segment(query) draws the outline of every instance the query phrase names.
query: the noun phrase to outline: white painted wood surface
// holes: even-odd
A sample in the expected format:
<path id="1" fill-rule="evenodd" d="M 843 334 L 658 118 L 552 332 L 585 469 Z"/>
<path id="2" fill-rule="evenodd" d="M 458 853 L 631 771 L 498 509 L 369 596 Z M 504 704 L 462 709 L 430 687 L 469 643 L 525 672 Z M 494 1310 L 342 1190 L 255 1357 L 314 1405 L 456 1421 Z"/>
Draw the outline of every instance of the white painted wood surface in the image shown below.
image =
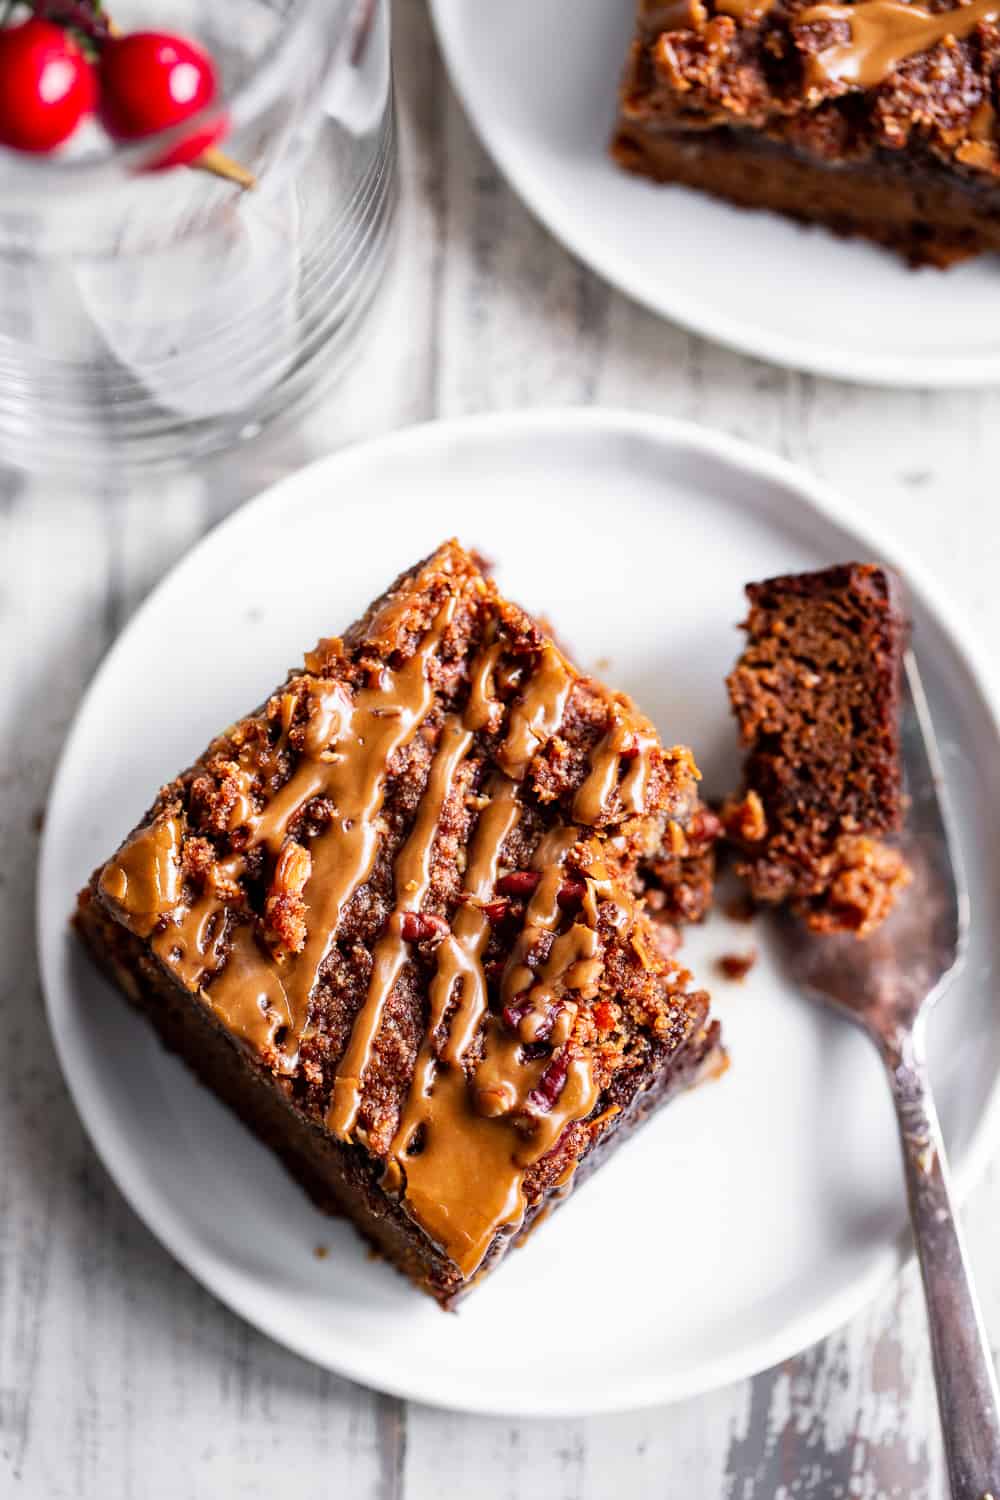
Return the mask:
<path id="1" fill-rule="evenodd" d="M 944 1496 L 944 1477 L 919 1287 L 912 1270 L 844 1331 L 758 1379 L 682 1405 L 614 1418 L 539 1423 L 476 1419 L 399 1403 L 312 1368 L 242 1324 L 177 1266 L 126 1207 L 83 1136 L 47 1038 L 33 948 L 33 866 L 47 787 L 67 725 L 95 667 L 129 614 L 175 559 L 234 505 L 308 458 L 357 438 L 428 417 L 525 405 L 604 402 L 681 415 L 761 443 L 812 468 L 889 525 L 931 566 L 990 648 L 1000 647 L 997 502 L 1000 465 L 1000 391 L 939 395 L 854 388 L 783 372 L 710 346 L 636 308 L 581 268 L 532 221 L 483 156 L 446 84 L 422 0 L 396 0 L 395 16 L 404 182 L 401 244 L 373 343 L 348 387 L 294 429 L 196 475 L 112 493 L 73 492 L 0 474 L 0 1315 L 0 1496 L 48 1500 L 193 1500 L 234 1496 L 342 1497 L 346 1500 L 606 1500 L 613 1495 L 768 1500 Z M 994 1345 L 1000 1340 L 1000 1172 L 993 1168 L 964 1214 Z"/>

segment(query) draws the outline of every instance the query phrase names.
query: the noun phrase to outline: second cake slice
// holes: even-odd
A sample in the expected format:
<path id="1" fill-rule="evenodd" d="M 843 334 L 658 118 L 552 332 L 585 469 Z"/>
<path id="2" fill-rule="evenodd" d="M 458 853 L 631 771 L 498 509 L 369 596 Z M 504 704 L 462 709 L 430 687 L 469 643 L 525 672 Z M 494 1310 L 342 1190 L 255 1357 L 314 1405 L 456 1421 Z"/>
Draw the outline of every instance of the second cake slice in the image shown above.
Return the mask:
<path id="1" fill-rule="evenodd" d="M 902 663 L 908 632 L 900 580 L 876 565 L 855 563 L 748 584 L 747 644 L 727 683 L 746 754 L 743 793 L 722 809 L 727 834 L 737 851 L 736 867 L 757 902 L 789 905 L 814 931 L 869 934 L 886 918 L 911 877 L 900 850 L 884 838 L 901 831 L 904 806 L 899 722 Z"/>

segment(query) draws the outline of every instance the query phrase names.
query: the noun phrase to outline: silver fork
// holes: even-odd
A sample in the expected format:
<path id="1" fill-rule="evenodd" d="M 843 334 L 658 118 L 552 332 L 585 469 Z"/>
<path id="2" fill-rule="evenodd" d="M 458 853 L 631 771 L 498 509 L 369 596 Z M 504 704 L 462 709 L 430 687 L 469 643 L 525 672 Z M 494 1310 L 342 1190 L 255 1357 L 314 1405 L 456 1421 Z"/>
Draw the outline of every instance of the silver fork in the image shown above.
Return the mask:
<path id="1" fill-rule="evenodd" d="M 968 897 L 945 793 L 939 753 L 921 680 L 912 651 L 906 655 L 902 742 L 909 806 L 904 846 L 915 877 L 890 919 L 866 942 L 850 937 L 815 937 L 791 921 L 783 923 L 785 959 L 797 984 L 859 1024 L 874 1042 L 884 1064 L 896 1110 L 913 1229 L 925 1293 L 940 1414 L 953 1500 L 1000 1500 L 1000 1424 L 996 1376 L 951 1198 L 948 1168 L 925 1061 L 926 1019 L 961 963 L 968 923 Z"/>

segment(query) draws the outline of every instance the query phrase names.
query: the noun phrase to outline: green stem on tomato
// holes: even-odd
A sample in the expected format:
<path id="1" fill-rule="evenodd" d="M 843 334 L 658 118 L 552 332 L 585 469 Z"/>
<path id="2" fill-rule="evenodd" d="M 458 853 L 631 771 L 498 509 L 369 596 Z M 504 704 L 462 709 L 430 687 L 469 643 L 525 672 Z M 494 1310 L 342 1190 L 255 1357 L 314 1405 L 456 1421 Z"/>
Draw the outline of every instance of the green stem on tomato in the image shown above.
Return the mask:
<path id="1" fill-rule="evenodd" d="M 36 16 L 68 29 L 97 50 L 110 36 L 110 25 L 101 12 L 101 7 L 88 0 L 28 0 L 28 4 Z"/>

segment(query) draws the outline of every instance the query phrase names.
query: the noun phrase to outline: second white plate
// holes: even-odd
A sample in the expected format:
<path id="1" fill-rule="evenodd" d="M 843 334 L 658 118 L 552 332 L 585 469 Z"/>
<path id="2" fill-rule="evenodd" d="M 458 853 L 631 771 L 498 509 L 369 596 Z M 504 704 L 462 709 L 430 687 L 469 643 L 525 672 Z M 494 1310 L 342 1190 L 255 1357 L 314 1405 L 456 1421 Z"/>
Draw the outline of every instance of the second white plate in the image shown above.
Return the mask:
<path id="1" fill-rule="evenodd" d="M 860 241 L 843 241 L 820 229 L 803 229 L 773 214 L 743 211 L 680 187 L 659 187 L 621 172 L 608 158 L 607 148 L 615 113 L 616 91 L 635 15 L 635 0 L 509 0 L 501 4 L 470 4 L 468 0 L 431 0 L 431 8 L 454 85 L 473 125 L 511 184 L 543 222 L 582 260 L 637 300 L 692 329 L 748 354 L 822 375 L 909 387 L 953 387 L 1000 382 L 1000 261 L 988 256 L 945 273 L 932 269 L 911 272 L 900 260 Z"/>
<path id="2" fill-rule="evenodd" d="M 905 1212 L 893 1119 L 876 1061 L 859 1035 L 792 992 L 767 952 L 765 927 L 736 927 L 719 918 L 689 936 L 684 957 L 714 990 L 734 1063 L 728 1075 L 667 1107 L 451 1317 L 443 1314 L 386 1265 L 372 1261 L 348 1225 L 319 1215 L 274 1159 L 168 1054 L 90 965 L 66 927 L 76 891 L 146 807 L 155 788 L 199 752 L 215 731 L 262 698 L 318 636 L 341 630 L 397 571 L 455 533 L 496 560 L 502 587 L 553 620 L 582 661 L 636 696 L 669 738 L 691 740 L 711 791 L 734 785 L 737 751 L 722 680 L 736 653 L 745 579 L 891 550 L 842 518 L 827 495 L 790 466 L 708 432 L 639 416 L 599 411 L 508 416 L 414 429 L 327 459 L 280 484 L 210 534 L 150 598 L 119 639 L 88 693 L 68 742 L 48 807 L 39 894 L 40 954 L 53 1034 L 80 1112 L 109 1170 L 150 1228 L 215 1293 L 272 1336 L 329 1368 L 401 1395 L 460 1408 L 540 1415 L 618 1409 L 679 1397 L 749 1374 L 796 1351 L 847 1318 L 899 1264 Z M 934 1018 L 931 1061 L 949 1147 L 962 1185 L 980 1168 L 995 1130 L 990 1108 L 1000 1049 L 995 975 L 1000 967 L 1000 743 L 981 680 L 928 585 L 909 567 L 917 643 L 954 795 L 975 907 L 967 967 Z M 762 958 L 743 986 L 715 983 L 714 958 L 757 941 Z"/>

